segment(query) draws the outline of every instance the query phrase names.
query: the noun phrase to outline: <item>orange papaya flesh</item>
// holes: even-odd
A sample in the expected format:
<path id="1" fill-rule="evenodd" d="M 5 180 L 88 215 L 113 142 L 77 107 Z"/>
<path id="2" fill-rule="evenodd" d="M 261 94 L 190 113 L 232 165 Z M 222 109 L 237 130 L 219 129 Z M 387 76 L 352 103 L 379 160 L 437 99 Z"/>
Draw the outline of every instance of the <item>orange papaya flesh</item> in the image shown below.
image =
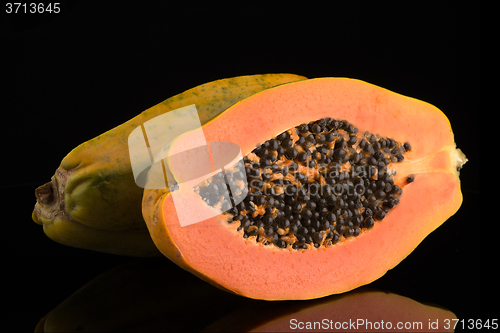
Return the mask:
<path id="1" fill-rule="evenodd" d="M 348 293 L 326 297 L 321 299 L 297 302 L 268 302 L 261 304 L 249 304 L 238 309 L 214 322 L 203 330 L 203 332 L 287 332 L 291 331 L 358 332 L 383 332 L 387 331 L 404 332 L 453 332 L 455 314 L 447 309 L 424 304 L 397 294 L 366 288 L 360 288 Z"/>
<path id="2" fill-rule="evenodd" d="M 195 87 L 168 99 L 150 108 L 123 124 L 76 147 L 63 160 L 49 183 L 41 186 L 35 191 L 37 202 L 31 217 L 37 223 L 43 225 L 45 234 L 53 240 L 65 245 L 109 253 L 132 256 L 155 256 L 160 255 L 151 239 L 141 213 L 142 188 L 136 185 L 133 174 L 128 150 L 128 137 L 131 132 L 146 121 L 165 113 L 195 103 L 202 124 L 213 118 L 240 100 L 262 90 L 281 84 L 306 78 L 292 74 L 264 74 L 237 77 L 218 80 Z"/>
<path id="3" fill-rule="evenodd" d="M 359 133 L 369 132 L 398 142 L 398 148 L 405 147 L 404 157 L 386 166 L 392 183 L 402 189 L 396 206 L 383 210 L 387 213 L 371 225 L 356 231 L 356 237 L 345 237 L 342 233 L 335 244 L 324 243 L 326 232 L 322 235 L 323 243 L 316 247 L 312 242 L 306 247 L 294 248 L 292 243 L 270 244 L 258 241 L 263 232 L 259 227 L 257 235 L 250 234 L 240 228 L 242 221 L 234 222 L 236 213 L 222 212 L 220 206 L 209 206 L 196 191 L 180 182 L 175 194 L 191 214 L 202 216 L 209 214 L 216 216 L 191 225 L 181 226 L 172 193 L 167 190 L 146 190 L 143 199 L 143 215 L 153 240 L 160 251 L 179 265 L 209 282 L 226 290 L 252 298 L 272 300 L 295 299 L 309 299 L 345 292 L 378 279 L 402 260 L 431 232 L 457 211 L 462 201 L 458 170 L 467 160 L 456 146 L 449 121 L 439 109 L 427 103 L 398 94 L 358 80 L 339 78 L 321 78 L 287 84 L 258 93 L 238 103 L 202 127 L 207 142 L 231 142 L 239 145 L 247 163 L 256 157 L 251 154 L 262 143 L 300 125 L 327 118 L 344 120 L 356 127 Z M 170 147 L 170 157 L 191 147 L 198 134 L 193 131 L 180 136 Z M 179 161 L 172 163 L 167 157 L 167 162 L 173 175 L 181 179 L 188 166 Z M 248 218 L 258 225 L 254 211 Z M 331 212 L 340 207 L 326 206 Z M 344 203 L 341 209 L 353 211 Z M 371 178 L 377 180 L 376 172 Z M 257 215 L 266 214 L 260 210 Z"/>

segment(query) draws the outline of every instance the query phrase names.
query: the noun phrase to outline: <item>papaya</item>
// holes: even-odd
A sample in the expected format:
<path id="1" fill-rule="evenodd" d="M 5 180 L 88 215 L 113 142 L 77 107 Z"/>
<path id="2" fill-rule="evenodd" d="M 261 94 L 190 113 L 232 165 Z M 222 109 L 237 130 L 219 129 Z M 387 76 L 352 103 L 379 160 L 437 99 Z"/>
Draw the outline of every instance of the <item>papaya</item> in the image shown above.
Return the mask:
<path id="1" fill-rule="evenodd" d="M 266 302 L 257 304 L 246 304 L 209 325 L 201 332 L 288 332 L 292 331 L 337 332 L 386 332 L 390 331 L 401 332 L 453 332 L 457 316 L 452 312 L 441 307 L 424 304 L 400 295 L 370 288 L 362 287 L 347 293 L 313 300 L 302 301 Z"/>
<path id="2" fill-rule="evenodd" d="M 127 138 L 133 130 L 145 122 L 167 112 L 190 105 L 195 104 L 202 124 L 213 118 L 238 101 L 264 89 L 284 83 L 306 78 L 291 74 L 264 74 L 223 79 L 200 85 L 168 99 L 146 110 L 137 116 L 119 126 L 77 146 L 62 161 L 51 181 L 36 189 L 35 194 L 37 199 L 32 216 L 35 222 L 42 225 L 46 235 L 53 240 L 65 245 L 108 253 L 132 256 L 154 256 L 161 255 L 153 243 L 141 214 L 141 201 L 144 190 L 137 185 L 132 171 Z"/>
<path id="3" fill-rule="evenodd" d="M 143 199 L 143 215 L 153 240 L 159 250 L 178 265 L 220 288 L 250 298 L 272 300 L 312 299 L 345 292 L 377 280 L 409 255 L 423 239 L 456 212 L 462 204 L 459 170 L 468 159 L 456 146 L 450 122 L 441 110 L 425 102 L 393 92 L 360 80 L 344 78 L 318 78 L 289 83 L 259 92 L 239 102 L 197 130 L 189 131 L 179 136 L 158 155 L 168 173 L 149 172 L 148 181 L 164 176 L 173 187 L 161 189 L 145 189 Z M 204 147 L 198 146 L 201 131 L 208 144 Z"/>

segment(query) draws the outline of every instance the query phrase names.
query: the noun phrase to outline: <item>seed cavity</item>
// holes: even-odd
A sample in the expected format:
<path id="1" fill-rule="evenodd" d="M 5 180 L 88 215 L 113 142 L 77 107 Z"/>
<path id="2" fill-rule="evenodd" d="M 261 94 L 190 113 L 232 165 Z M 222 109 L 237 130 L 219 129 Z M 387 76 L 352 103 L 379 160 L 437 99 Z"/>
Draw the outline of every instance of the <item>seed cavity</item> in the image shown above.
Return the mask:
<path id="1" fill-rule="evenodd" d="M 227 224 L 232 226 L 246 239 L 251 239 L 265 246 L 272 246 L 283 249 L 306 250 L 332 246 L 350 237 L 356 237 L 384 219 L 398 204 L 403 190 L 393 182 L 395 172 L 388 169 L 389 164 L 403 161 L 405 153 L 412 149 L 409 142 L 399 143 L 392 139 L 367 132 L 362 133 L 348 121 L 324 118 L 319 120 L 292 128 L 262 143 L 233 167 L 212 177 L 195 189 L 207 204 L 221 209 L 227 218 Z M 406 178 L 408 184 L 415 180 L 414 174 Z M 244 173 L 248 177 L 244 183 Z"/>

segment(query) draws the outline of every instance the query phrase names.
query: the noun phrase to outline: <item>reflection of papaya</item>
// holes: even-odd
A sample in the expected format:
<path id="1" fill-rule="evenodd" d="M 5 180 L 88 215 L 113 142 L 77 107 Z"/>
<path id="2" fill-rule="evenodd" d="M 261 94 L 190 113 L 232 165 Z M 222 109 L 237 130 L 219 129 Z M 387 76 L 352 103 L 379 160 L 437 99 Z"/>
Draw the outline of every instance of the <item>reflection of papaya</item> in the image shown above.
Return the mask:
<path id="1" fill-rule="evenodd" d="M 154 106 L 121 125 L 80 145 L 71 151 L 62 161 L 51 181 L 39 187 L 35 192 L 37 200 L 32 216 L 34 221 L 43 225 L 46 235 L 61 244 L 103 252 L 131 256 L 151 256 L 160 255 L 152 241 L 141 214 L 141 200 L 144 190 L 136 185 L 130 161 L 127 138 L 133 130 L 145 122 L 165 113 L 195 103 L 202 125 L 237 102 L 259 91 L 288 82 L 306 79 L 301 76 L 290 74 L 264 74 L 223 79 L 201 85 L 174 96 Z"/>
<path id="2" fill-rule="evenodd" d="M 70 296 L 44 317 L 36 327 L 35 332 L 75 332 L 166 331 L 172 332 L 183 331 L 198 331 L 220 317 L 234 309 L 244 298 L 224 292 L 204 282 L 174 265 L 164 258 L 152 258 L 132 261 L 114 268 L 95 278 Z"/>
<path id="3" fill-rule="evenodd" d="M 326 332 L 335 331 L 384 332 L 388 331 L 395 332 L 444 332 L 453 331 L 455 315 L 450 311 L 436 307 L 422 304 L 403 296 L 365 288 L 361 288 L 345 294 L 332 296 L 314 300 L 302 301 L 263 302 L 256 306 L 254 304 L 248 304 L 211 324 L 202 331 L 207 332 L 287 332 L 316 331 Z"/>

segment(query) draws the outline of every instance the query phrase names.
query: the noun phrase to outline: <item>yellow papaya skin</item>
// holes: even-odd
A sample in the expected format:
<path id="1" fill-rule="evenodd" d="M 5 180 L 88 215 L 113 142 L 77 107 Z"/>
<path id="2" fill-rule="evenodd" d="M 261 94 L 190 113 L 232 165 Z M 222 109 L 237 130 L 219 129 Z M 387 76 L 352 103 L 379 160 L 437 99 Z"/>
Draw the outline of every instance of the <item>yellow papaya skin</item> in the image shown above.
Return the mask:
<path id="1" fill-rule="evenodd" d="M 222 79 L 201 85 L 174 96 L 150 108 L 128 121 L 76 147 L 62 161 L 51 180 L 34 191 L 37 199 L 32 217 L 35 222 L 42 225 L 46 235 L 53 240 L 65 245 L 108 253 L 131 256 L 157 256 L 161 255 L 152 241 L 142 215 L 141 205 L 143 189 L 136 185 L 133 175 L 128 148 L 128 137 L 132 130 L 149 120 L 166 112 L 190 105 L 195 103 L 202 124 L 206 123 L 237 102 L 262 90 L 285 83 L 307 79 L 301 76 L 292 74 L 263 74 Z"/>

